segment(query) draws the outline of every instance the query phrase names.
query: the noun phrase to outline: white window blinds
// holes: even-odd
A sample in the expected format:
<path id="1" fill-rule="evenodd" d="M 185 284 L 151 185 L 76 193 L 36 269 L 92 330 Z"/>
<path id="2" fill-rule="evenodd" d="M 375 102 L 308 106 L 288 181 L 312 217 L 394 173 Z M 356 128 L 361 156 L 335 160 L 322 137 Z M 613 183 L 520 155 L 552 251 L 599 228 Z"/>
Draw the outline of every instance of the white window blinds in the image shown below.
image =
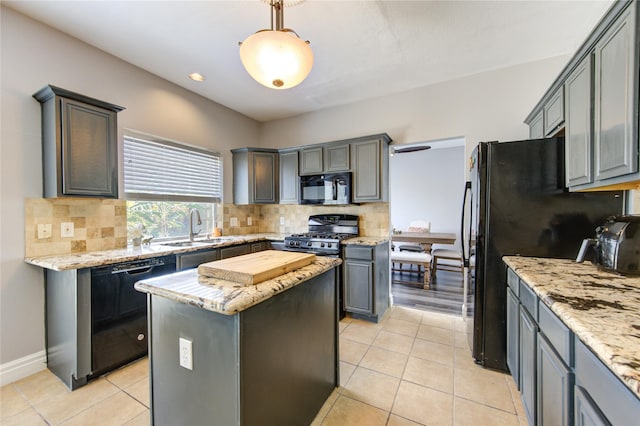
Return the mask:
<path id="1" fill-rule="evenodd" d="M 124 142 L 124 192 L 127 199 L 162 201 L 209 202 L 220 202 L 222 190 L 222 167 L 220 154 L 168 142 L 151 141 L 125 135 Z"/>

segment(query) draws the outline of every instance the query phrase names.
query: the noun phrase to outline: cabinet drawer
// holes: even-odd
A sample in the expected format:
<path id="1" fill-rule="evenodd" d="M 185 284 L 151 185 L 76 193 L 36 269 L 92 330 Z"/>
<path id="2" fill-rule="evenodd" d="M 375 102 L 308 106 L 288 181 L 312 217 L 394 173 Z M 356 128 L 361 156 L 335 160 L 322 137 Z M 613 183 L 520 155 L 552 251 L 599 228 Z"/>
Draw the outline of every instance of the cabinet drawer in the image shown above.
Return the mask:
<path id="1" fill-rule="evenodd" d="M 538 321 L 540 330 L 552 345 L 566 365 L 572 366 L 573 356 L 573 334 L 563 322 L 540 300 L 538 311 Z"/>
<path id="2" fill-rule="evenodd" d="M 371 261 L 374 260 L 374 248 L 369 246 L 363 246 L 347 245 L 345 249 L 345 258 L 350 259 L 356 259 L 367 260 Z"/>
<path id="3" fill-rule="evenodd" d="M 533 291 L 524 281 L 520 280 L 519 289 L 519 297 L 521 303 L 536 322 L 538 321 L 538 310 L 537 297 Z"/>
<path id="4" fill-rule="evenodd" d="M 600 360 L 576 337 L 575 342 L 575 368 L 576 384 L 585 390 L 596 405 L 610 423 L 616 425 L 626 425 L 637 424 L 640 407 L 640 400 Z"/>
<path id="5" fill-rule="evenodd" d="M 512 269 L 508 268 L 507 271 L 507 281 L 508 287 L 512 290 L 516 297 L 519 297 L 519 278 L 517 275 Z"/>

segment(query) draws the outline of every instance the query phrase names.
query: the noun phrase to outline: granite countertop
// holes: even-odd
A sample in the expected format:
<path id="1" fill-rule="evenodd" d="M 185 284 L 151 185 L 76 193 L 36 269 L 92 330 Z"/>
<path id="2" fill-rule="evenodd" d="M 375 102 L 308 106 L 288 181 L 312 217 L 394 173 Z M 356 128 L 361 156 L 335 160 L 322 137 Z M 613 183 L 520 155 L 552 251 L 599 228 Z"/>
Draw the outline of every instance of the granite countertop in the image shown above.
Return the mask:
<path id="1" fill-rule="evenodd" d="M 278 234 L 249 234 L 251 235 L 229 236 L 215 238 L 210 242 L 184 247 L 168 246 L 161 243 L 155 243 L 145 246 L 101 251 L 72 254 L 25 258 L 25 262 L 33 265 L 52 270 L 60 271 L 100 266 L 116 263 L 125 262 L 166 255 L 185 253 L 205 249 L 218 248 L 265 240 L 280 241 L 284 240 L 284 235 Z"/>
<path id="2" fill-rule="evenodd" d="M 389 239 L 384 237 L 368 237 L 361 236 L 342 240 L 341 243 L 343 245 L 356 245 L 375 246 L 385 242 L 389 242 Z"/>
<path id="3" fill-rule="evenodd" d="M 139 291 L 195 306 L 211 311 L 227 315 L 233 315 L 264 301 L 288 289 L 304 282 L 329 270 L 341 264 L 343 260 L 336 258 L 317 256 L 313 263 L 270 280 L 252 286 L 243 286 L 233 282 L 199 275 L 196 268 L 142 281 L 136 283 L 135 288 Z"/>
<path id="4" fill-rule="evenodd" d="M 587 346 L 640 398 L 640 277 L 623 276 L 598 269 L 590 263 L 577 263 L 571 260 L 534 258 L 506 256 L 503 261 L 512 268 L 541 299 L 574 333 Z"/>

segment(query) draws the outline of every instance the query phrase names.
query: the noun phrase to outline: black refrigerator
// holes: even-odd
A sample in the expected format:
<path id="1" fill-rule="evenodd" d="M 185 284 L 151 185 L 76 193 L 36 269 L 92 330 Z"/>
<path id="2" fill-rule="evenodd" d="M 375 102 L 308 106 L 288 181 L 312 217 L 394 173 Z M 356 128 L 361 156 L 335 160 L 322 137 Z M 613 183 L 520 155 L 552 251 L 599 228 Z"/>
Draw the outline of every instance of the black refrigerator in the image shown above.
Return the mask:
<path id="1" fill-rule="evenodd" d="M 609 216 L 622 213 L 624 201 L 622 191 L 580 193 L 568 192 L 564 184 L 564 138 L 553 138 L 508 142 L 482 142 L 476 147 L 470 160 L 470 181 L 465 189 L 462 219 L 463 248 L 465 264 L 469 265 L 465 278 L 468 297 L 465 317 L 469 342 L 475 362 L 489 368 L 506 372 L 506 266 L 502 260 L 503 255 L 515 255 L 572 259 L 576 257 L 583 239 L 595 236 L 595 228 Z"/>

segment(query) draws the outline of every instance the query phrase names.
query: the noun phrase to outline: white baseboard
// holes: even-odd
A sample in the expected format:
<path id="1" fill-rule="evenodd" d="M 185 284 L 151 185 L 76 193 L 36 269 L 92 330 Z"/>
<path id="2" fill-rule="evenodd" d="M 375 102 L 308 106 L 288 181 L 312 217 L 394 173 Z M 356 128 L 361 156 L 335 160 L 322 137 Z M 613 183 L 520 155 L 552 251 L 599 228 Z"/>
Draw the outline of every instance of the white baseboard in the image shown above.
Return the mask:
<path id="1" fill-rule="evenodd" d="M 0 386 L 4 386 L 8 384 L 29 376 L 45 369 L 46 369 L 46 353 L 44 350 L 7 363 L 0 365 Z"/>

